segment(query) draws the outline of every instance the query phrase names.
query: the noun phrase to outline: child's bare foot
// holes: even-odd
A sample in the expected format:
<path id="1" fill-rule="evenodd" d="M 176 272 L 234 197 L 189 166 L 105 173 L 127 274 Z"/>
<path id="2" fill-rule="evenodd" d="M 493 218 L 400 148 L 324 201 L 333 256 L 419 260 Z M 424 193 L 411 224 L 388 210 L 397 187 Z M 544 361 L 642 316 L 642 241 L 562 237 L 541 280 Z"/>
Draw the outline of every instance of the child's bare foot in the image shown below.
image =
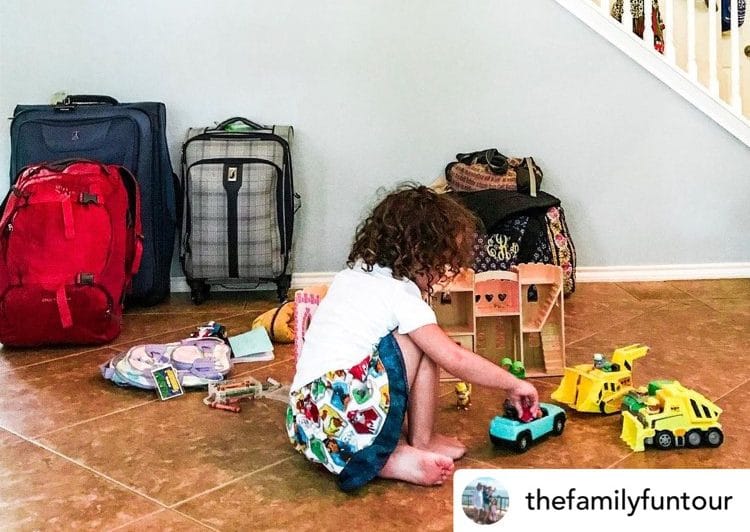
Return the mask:
<path id="1" fill-rule="evenodd" d="M 433 434 L 428 444 L 423 448 L 426 450 L 441 454 L 455 460 L 460 459 L 466 452 L 466 447 L 457 438 L 448 436 L 441 434 Z"/>
<path id="2" fill-rule="evenodd" d="M 428 486 L 441 484 L 450 477 L 454 468 L 453 461 L 444 455 L 416 448 L 400 442 L 379 474 L 380 477 L 401 480 L 415 484 Z"/>

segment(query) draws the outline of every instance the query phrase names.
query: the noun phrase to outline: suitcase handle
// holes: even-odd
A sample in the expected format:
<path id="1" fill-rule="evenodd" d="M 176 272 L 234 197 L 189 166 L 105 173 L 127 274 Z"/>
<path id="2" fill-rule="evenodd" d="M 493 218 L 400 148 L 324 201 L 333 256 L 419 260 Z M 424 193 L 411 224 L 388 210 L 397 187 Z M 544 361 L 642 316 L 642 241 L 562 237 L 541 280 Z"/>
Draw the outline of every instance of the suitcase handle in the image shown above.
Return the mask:
<path id="1" fill-rule="evenodd" d="M 267 126 L 262 125 L 243 117 L 232 117 L 218 124 L 214 129 L 217 130 L 224 130 L 232 124 L 239 122 L 253 129 L 259 130 L 272 129 Z"/>
<path id="2" fill-rule="evenodd" d="M 95 104 L 118 105 L 119 101 L 112 97 L 103 95 L 67 95 L 61 104 L 64 105 Z"/>

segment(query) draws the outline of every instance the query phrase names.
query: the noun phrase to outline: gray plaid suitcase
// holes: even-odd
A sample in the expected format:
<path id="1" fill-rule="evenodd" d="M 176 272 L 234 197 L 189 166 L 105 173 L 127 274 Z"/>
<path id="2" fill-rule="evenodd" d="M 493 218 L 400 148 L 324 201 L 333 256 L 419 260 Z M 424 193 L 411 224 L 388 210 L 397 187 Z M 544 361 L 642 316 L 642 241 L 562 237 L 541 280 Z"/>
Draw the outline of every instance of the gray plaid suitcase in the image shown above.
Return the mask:
<path id="1" fill-rule="evenodd" d="M 279 300 L 284 300 L 291 283 L 291 274 L 287 271 L 290 261 L 295 206 L 290 149 L 294 130 L 291 126 L 263 126 L 244 118 L 230 118 L 212 128 L 189 128 L 182 152 L 182 177 L 184 196 L 180 257 L 194 303 L 199 304 L 209 295 L 211 285 L 233 286 L 270 281 L 277 283 Z"/>

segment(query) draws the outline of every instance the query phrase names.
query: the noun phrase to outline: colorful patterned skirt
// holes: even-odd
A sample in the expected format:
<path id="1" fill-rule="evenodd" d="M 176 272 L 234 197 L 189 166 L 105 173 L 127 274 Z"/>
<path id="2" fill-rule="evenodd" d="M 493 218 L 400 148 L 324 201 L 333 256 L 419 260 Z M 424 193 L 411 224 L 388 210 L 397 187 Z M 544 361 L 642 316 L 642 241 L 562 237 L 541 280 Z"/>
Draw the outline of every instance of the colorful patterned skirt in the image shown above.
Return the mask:
<path id="1" fill-rule="evenodd" d="M 406 411 L 408 391 L 405 367 L 400 349 L 393 333 L 382 338 L 375 351 L 353 367 L 329 372 L 298 390 L 291 391 L 286 423 L 288 435 L 295 448 L 311 461 L 322 465 L 337 476 L 339 486 L 346 491 L 357 489 L 377 476 L 398 443 Z"/>

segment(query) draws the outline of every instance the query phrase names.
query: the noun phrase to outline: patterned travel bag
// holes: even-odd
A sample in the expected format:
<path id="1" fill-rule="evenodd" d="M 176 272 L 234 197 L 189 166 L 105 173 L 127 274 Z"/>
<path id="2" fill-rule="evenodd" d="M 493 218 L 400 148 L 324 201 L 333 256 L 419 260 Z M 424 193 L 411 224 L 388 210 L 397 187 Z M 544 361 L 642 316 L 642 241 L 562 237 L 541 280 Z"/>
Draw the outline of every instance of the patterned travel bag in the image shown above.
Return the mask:
<path id="1" fill-rule="evenodd" d="M 513 191 L 497 190 L 484 190 L 474 192 L 452 193 L 481 219 L 484 229 L 478 236 L 474 246 L 475 255 L 473 268 L 477 273 L 492 270 L 508 270 L 520 263 L 535 262 L 558 265 L 563 269 L 564 290 L 565 296 L 575 292 L 576 276 L 576 251 L 565 218 L 564 210 L 559 199 L 541 190 L 536 198 Z"/>
<path id="2" fill-rule="evenodd" d="M 181 232 L 181 263 L 189 285 L 193 302 L 198 305 L 207 298 L 212 284 L 243 289 L 261 282 L 276 282 L 280 301 L 285 299 L 291 283 L 290 265 L 296 196 L 293 186 L 291 147 L 293 135 L 292 126 L 264 126 L 244 118 L 235 117 L 226 120 L 213 128 L 190 129 L 182 149 L 182 180 L 184 195 L 184 207 Z"/>

